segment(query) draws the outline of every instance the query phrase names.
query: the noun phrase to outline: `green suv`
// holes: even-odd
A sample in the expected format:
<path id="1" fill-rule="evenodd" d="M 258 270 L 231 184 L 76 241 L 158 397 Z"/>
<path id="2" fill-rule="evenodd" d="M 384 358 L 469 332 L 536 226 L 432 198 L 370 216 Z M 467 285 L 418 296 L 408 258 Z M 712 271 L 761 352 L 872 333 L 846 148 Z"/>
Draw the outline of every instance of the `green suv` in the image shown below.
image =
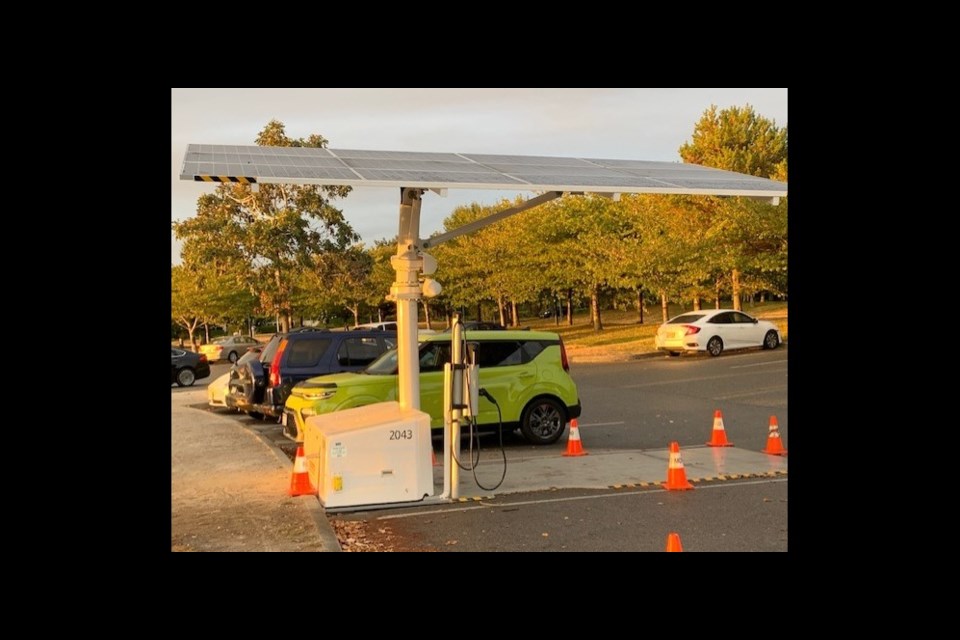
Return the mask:
<path id="1" fill-rule="evenodd" d="M 504 429 L 519 429 L 527 440 L 535 444 L 551 444 L 560 438 L 569 419 L 580 417 L 581 409 L 577 388 L 569 373 L 568 358 L 561 338 L 556 333 L 525 331 L 467 331 L 466 342 L 474 344 L 480 371 L 478 385 L 499 403 Z M 310 416 L 398 399 L 397 352 L 392 350 L 385 353 L 360 373 L 340 373 L 311 378 L 294 386 L 285 404 L 282 420 L 286 436 L 302 441 L 304 419 Z M 443 365 L 450 360 L 451 334 L 423 335 L 419 347 L 421 410 L 430 415 L 432 429 L 443 429 Z M 501 420 L 495 405 L 487 397 L 480 396 L 477 423 L 481 428 L 498 426 Z"/>

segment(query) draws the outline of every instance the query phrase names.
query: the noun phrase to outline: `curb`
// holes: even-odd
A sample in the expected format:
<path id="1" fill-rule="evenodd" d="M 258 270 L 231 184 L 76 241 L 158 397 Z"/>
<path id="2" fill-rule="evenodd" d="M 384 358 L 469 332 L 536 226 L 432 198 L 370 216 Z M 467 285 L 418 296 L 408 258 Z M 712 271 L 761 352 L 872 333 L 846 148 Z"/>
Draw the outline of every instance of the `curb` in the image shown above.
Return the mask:
<path id="1" fill-rule="evenodd" d="M 312 495 L 299 497 L 304 499 L 296 500 L 306 509 L 317 529 L 318 536 L 324 544 L 325 552 L 342 552 L 342 548 L 327 518 L 326 514 L 317 497 Z M 237 423 L 243 428 L 257 437 L 263 444 L 268 447 L 283 465 L 290 465 L 290 458 L 269 439 L 264 438 L 261 432 L 255 429 L 249 428 L 246 424 Z"/>

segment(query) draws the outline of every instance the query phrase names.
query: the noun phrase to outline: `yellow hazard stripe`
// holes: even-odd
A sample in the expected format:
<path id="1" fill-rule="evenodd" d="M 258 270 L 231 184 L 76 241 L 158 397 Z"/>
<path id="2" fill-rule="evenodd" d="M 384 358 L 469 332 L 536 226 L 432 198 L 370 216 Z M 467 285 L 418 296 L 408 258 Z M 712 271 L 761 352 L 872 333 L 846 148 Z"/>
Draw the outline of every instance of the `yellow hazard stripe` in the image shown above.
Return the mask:
<path id="1" fill-rule="evenodd" d="M 692 483 L 722 481 L 741 479 L 760 478 L 767 477 L 786 476 L 789 472 L 782 470 L 754 473 L 750 473 L 732 474 L 694 478 L 689 478 L 688 481 Z M 660 487 L 661 483 L 657 482 L 640 482 L 636 483 L 631 483 L 608 485 L 608 488 L 617 490 L 624 489 L 656 487 Z"/>
<path id="2" fill-rule="evenodd" d="M 236 176 L 220 176 L 198 175 L 194 175 L 194 181 L 219 182 L 223 182 L 225 183 L 229 182 L 247 184 L 254 184 L 258 181 L 254 177 Z"/>

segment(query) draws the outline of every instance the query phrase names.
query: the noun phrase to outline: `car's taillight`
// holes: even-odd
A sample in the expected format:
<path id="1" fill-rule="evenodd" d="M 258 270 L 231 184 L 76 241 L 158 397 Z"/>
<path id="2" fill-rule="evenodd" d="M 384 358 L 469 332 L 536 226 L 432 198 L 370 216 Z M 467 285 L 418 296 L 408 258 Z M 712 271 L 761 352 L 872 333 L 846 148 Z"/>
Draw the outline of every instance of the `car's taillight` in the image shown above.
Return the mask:
<path id="1" fill-rule="evenodd" d="M 684 325 L 685 331 L 683 335 L 690 335 L 698 333 L 701 329 L 699 327 L 691 325 Z"/>
<path id="2" fill-rule="evenodd" d="M 282 339 L 270 365 L 269 382 L 269 386 L 274 387 L 278 387 L 280 384 L 280 364 L 283 352 L 284 351 L 288 341 L 286 339 Z"/>
<path id="3" fill-rule="evenodd" d="M 201 353 L 199 358 L 199 362 L 203 363 L 207 362 L 207 357 L 205 354 Z"/>
<path id="4" fill-rule="evenodd" d="M 562 338 L 560 339 L 561 355 L 561 361 L 562 367 L 565 371 L 569 373 L 569 364 L 564 344 Z"/>

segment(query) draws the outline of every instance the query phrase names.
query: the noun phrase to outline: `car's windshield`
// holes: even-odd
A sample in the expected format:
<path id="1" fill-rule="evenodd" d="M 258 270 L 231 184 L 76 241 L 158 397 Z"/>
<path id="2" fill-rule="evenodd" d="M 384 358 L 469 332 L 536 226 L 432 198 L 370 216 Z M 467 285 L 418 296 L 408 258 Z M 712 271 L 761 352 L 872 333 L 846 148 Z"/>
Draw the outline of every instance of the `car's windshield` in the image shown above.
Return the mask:
<path id="1" fill-rule="evenodd" d="M 251 350 L 246 353 L 240 357 L 236 364 L 241 365 L 259 358 L 260 352 Z"/>
<path id="2" fill-rule="evenodd" d="M 398 367 L 397 363 L 398 353 L 398 349 L 392 349 L 385 352 L 368 366 L 362 373 L 373 375 L 396 375 Z"/>
<path id="3" fill-rule="evenodd" d="M 272 359 L 278 348 L 281 339 L 281 335 L 274 335 L 263 350 L 259 359 L 262 364 L 269 365 L 272 361 Z"/>
<path id="4" fill-rule="evenodd" d="M 391 349 L 372 362 L 362 373 L 368 373 L 373 376 L 393 376 L 397 375 L 397 349 Z M 432 355 L 437 350 L 437 347 L 445 348 L 446 354 L 445 362 L 450 362 L 450 343 L 425 342 L 421 342 L 419 347 L 420 359 L 420 371 L 432 368 L 431 363 L 424 363 L 424 354 L 429 351 Z M 443 369 L 443 363 L 440 363 L 440 368 Z"/>
<path id="5" fill-rule="evenodd" d="M 669 320 L 667 324 L 677 324 L 692 323 L 704 317 L 705 314 L 686 314 L 684 315 L 678 316 L 670 320 Z"/>

